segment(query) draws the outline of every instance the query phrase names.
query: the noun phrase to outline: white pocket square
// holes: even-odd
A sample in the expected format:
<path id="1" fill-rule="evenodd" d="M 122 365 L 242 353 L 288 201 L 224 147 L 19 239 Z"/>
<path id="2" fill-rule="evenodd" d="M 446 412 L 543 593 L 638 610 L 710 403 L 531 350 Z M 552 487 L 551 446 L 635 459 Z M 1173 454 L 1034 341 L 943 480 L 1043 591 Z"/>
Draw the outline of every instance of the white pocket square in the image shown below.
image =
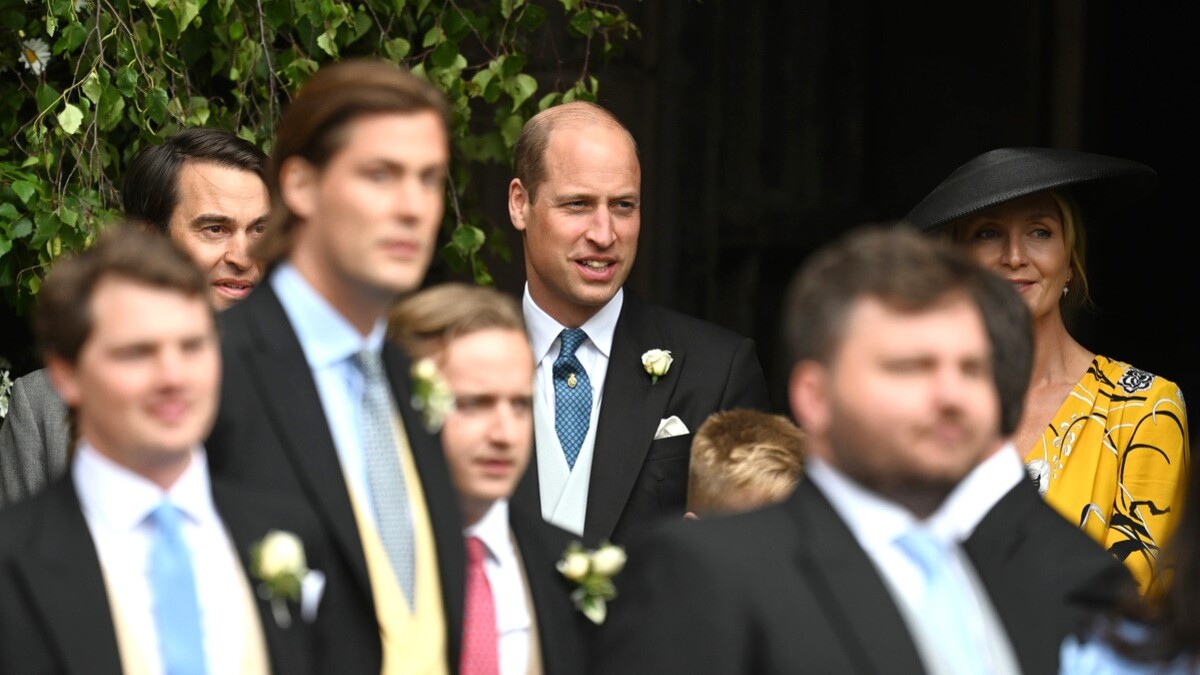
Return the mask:
<path id="1" fill-rule="evenodd" d="M 301 582 L 300 614 L 303 621 L 310 624 L 315 621 L 327 578 L 322 571 L 310 569 Z"/>
<path id="2" fill-rule="evenodd" d="M 653 440 L 665 439 L 689 434 L 690 430 L 686 426 L 677 416 L 673 416 L 661 420 Z"/>

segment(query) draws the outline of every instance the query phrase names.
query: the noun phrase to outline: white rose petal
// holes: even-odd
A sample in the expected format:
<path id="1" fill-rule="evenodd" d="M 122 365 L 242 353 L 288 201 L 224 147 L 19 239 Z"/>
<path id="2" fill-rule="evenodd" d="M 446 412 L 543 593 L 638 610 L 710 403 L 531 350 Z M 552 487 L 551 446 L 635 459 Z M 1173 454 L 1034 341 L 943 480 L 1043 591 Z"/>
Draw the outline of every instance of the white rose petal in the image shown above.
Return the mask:
<path id="1" fill-rule="evenodd" d="M 436 365 L 431 358 L 423 358 L 415 363 L 412 368 L 412 373 L 414 377 L 423 380 L 434 380 L 438 375 L 438 370 Z"/>
<path id="2" fill-rule="evenodd" d="M 642 362 L 646 372 L 655 377 L 661 377 L 667 373 L 673 361 L 670 350 L 653 349 L 646 352 L 642 355 Z"/>
<path id="3" fill-rule="evenodd" d="M 592 554 L 592 566 L 595 573 L 605 577 L 610 577 L 621 571 L 626 562 L 626 554 L 622 547 L 609 545 L 601 548 Z"/>
<path id="4" fill-rule="evenodd" d="M 587 575 L 591 562 L 588 555 L 582 551 L 569 551 L 557 564 L 557 569 L 566 578 L 573 581 L 580 581 Z"/>
<path id="5" fill-rule="evenodd" d="M 302 543 L 296 535 L 290 532 L 274 530 L 266 535 L 262 542 L 259 559 L 260 567 L 259 572 L 261 577 L 265 579 L 271 579 L 282 575 L 293 574 L 300 577 L 308 571 Z"/>

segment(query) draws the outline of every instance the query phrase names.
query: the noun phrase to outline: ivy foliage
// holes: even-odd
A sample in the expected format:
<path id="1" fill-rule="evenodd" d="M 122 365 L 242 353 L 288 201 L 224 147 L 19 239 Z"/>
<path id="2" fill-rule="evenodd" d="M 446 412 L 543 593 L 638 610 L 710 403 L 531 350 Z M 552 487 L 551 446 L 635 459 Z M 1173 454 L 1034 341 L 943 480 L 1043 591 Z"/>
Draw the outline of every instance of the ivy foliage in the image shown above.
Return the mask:
<path id="1" fill-rule="evenodd" d="M 89 246 L 98 229 L 118 215 L 118 189 L 127 163 L 142 149 L 189 125 L 227 128 L 269 152 L 272 131 L 290 95 L 324 63 L 350 57 L 377 56 L 400 63 L 446 92 L 455 112 L 453 139 L 457 157 L 447 192 L 447 261 L 484 284 L 491 281 L 480 255 L 485 246 L 505 259 L 503 238 L 482 229 L 483 219 L 467 199 L 471 164 L 508 162 L 515 139 L 526 119 L 540 109 L 576 99 L 595 100 L 599 83 L 589 71 L 589 60 L 614 56 L 639 30 L 618 5 L 591 0 L 0 0 L 0 139 L 0 272 L 4 299 L 20 313 L 27 311 L 49 266 L 60 255 Z M 560 22 L 583 57 L 570 73 L 552 72 L 553 82 L 538 82 L 531 65 L 549 59 L 533 50 L 547 42 L 545 31 Z"/>

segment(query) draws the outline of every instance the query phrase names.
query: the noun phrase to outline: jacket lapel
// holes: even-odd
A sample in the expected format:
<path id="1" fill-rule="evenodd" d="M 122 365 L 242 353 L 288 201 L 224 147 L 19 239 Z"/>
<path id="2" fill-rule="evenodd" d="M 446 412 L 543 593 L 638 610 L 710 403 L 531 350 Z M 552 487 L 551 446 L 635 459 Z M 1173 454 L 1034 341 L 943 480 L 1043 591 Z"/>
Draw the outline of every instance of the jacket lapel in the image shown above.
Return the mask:
<path id="1" fill-rule="evenodd" d="M 677 345 L 666 344 L 653 313 L 627 292 L 615 330 L 598 421 L 583 537 L 590 542 L 601 542 L 612 536 L 627 502 L 679 378 L 678 374 L 685 366 L 686 355 Z M 674 361 L 669 374 L 653 383 L 641 364 L 641 354 L 650 349 L 670 349 Z"/>
<path id="2" fill-rule="evenodd" d="M 235 548 L 255 602 L 257 618 L 262 629 L 272 670 L 276 672 L 308 672 L 304 657 L 311 652 L 303 639 L 306 632 L 300 624 L 299 610 L 295 603 L 288 603 L 293 625 L 287 629 L 281 628 L 274 619 L 270 601 L 261 597 L 256 590 L 257 579 L 252 574 L 251 550 L 255 543 L 265 536 L 271 525 L 254 500 L 246 498 L 245 493 L 219 480 L 213 480 L 211 486 L 214 503 Z"/>
<path id="3" fill-rule="evenodd" d="M 456 663 L 460 645 L 465 596 L 466 558 L 462 534 L 463 528 L 456 496 L 438 437 L 427 430 L 422 414 L 413 408 L 410 369 L 411 363 L 398 348 L 385 344 L 383 352 L 384 363 L 422 486 L 435 541 L 440 579 L 444 602 L 452 662 Z"/>
<path id="4" fill-rule="evenodd" d="M 810 481 L 802 480 L 788 504 L 788 510 L 797 520 L 798 533 L 808 541 L 801 549 L 797 562 L 803 575 L 811 580 L 814 593 L 842 640 L 845 653 L 857 661 L 857 671 L 864 673 L 922 673 L 924 669 L 910 633 L 883 580 L 869 558 L 824 496 Z"/>
<path id="5" fill-rule="evenodd" d="M 370 582 L 357 524 L 337 453 L 316 386 L 299 342 L 276 295 L 267 283 L 261 291 L 245 301 L 258 299 L 258 306 L 246 313 L 255 332 L 254 348 L 257 352 L 243 360 L 254 372 L 253 380 L 275 427 L 283 440 L 284 452 L 290 455 L 295 472 L 320 510 L 320 516 L 326 520 L 335 545 L 346 559 L 362 592 L 371 598 Z"/>
<path id="6" fill-rule="evenodd" d="M 16 570 L 30 589 L 30 595 L 69 673 L 120 675 L 121 665 L 115 630 L 100 563 L 69 475 L 50 488 L 45 504 L 41 526 L 28 551 L 15 561 Z"/>

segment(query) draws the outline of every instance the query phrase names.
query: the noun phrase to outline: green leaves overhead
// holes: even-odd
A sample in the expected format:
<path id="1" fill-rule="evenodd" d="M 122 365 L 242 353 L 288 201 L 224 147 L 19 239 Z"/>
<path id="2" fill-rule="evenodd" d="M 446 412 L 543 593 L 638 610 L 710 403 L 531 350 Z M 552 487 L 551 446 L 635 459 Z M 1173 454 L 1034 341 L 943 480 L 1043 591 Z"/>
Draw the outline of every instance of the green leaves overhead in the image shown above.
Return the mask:
<path id="1" fill-rule="evenodd" d="M 0 293 L 21 312 L 29 307 L 44 274 L 58 256 L 88 246 L 98 230 L 117 216 L 118 189 L 129 161 L 144 148 L 185 127 L 203 125 L 225 128 L 269 151 L 273 128 L 291 96 L 324 62 L 371 55 L 399 62 L 445 91 L 454 111 L 455 166 L 447 195 L 445 259 L 481 283 L 491 283 L 483 257 L 508 261 L 503 236 L 481 214 L 469 185 L 471 163 L 509 163 L 513 144 L 527 118 L 550 105 L 577 99 L 595 100 L 599 84 L 588 68 L 638 32 L 616 3 L 594 0 L 96 0 L 41 0 L 8 3 L 0 16 L 0 71 L 0 134 Z M 578 42 L 581 58 L 565 61 L 556 50 L 533 58 L 540 68 L 527 70 L 535 46 L 546 49 L 550 16 Z M 31 64 L 24 51 L 28 42 L 37 62 Z"/>

